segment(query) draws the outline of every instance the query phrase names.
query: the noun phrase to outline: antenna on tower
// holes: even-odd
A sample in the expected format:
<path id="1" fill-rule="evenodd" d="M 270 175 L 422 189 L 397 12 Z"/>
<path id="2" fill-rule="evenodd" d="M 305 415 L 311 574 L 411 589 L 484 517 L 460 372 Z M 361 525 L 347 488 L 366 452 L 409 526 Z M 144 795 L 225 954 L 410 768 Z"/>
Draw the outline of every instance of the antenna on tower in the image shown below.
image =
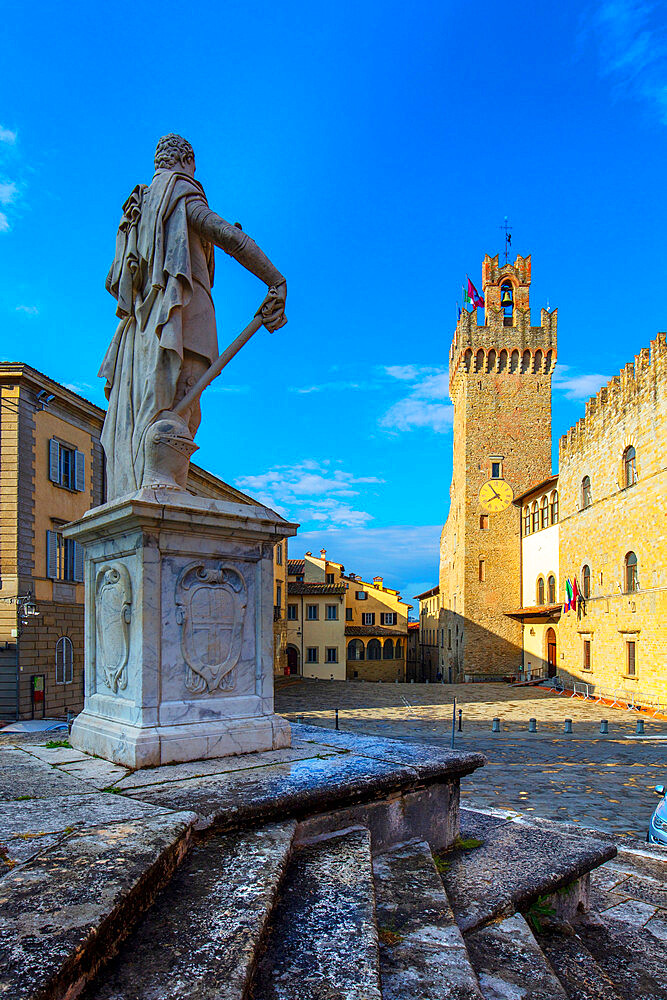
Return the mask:
<path id="1" fill-rule="evenodd" d="M 504 231 L 505 237 L 505 259 L 504 263 L 507 264 L 508 260 L 509 250 L 511 246 L 512 237 L 511 232 L 511 228 L 508 222 L 508 218 L 504 217 L 504 223 L 499 228 Z"/>

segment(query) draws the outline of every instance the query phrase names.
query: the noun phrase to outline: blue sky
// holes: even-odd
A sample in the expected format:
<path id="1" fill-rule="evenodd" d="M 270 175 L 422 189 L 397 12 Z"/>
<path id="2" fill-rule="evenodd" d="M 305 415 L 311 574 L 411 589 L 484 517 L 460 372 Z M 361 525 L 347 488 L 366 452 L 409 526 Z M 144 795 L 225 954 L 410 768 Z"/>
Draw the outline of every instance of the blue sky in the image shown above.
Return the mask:
<path id="1" fill-rule="evenodd" d="M 288 278 L 288 325 L 272 336 L 262 330 L 204 396 L 197 462 L 303 524 L 291 554 L 327 547 L 330 556 L 366 577 L 381 574 L 408 597 L 437 582 L 437 537 L 448 510 L 452 442 L 446 366 L 462 279 L 468 272 L 479 287 L 483 254 L 502 250 L 502 218 L 509 216 L 515 252 L 533 257 L 532 321 L 546 303 L 559 308 L 559 362 L 553 392 L 554 441 L 582 414 L 585 399 L 667 325 L 662 291 L 666 267 L 664 174 L 667 114 L 667 13 L 664 4 L 608 0 L 589 4 L 340 2 L 335 4 L 202 2 L 190 10 L 174 2 L 57 5 L 39 2 L 7 7 L 3 13 L 0 118 L 0 310 L 3 358 L 26 361 L 102 404 L 97 369 L 115 327 L 114 303 L 104 288 L 122 202 L 137 182 L 149 182 L 157 137 L 172 130 L 190 138 L 211 207 L 230 221 L 240 221 Z M 262 298 L 262 285 L 220 253 L 214 287 L 221 350 L 245 324 Z"/>

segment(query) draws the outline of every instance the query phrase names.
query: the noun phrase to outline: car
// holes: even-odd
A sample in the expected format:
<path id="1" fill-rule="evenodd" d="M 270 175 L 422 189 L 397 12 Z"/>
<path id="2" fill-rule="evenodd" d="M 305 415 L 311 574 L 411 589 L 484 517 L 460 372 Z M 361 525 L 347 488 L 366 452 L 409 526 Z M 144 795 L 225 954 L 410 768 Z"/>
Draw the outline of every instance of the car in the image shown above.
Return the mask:
<path id="1" fill-rule="evenodd" d="M 655 843 L 667 846 L 667 790 L 665 785 L 656 785 L 654 791 L 662 797 L 660 802 L 654 811 L 649 822 L 649 828 L 647 836 L 647 842 L 651 843 Z"/>

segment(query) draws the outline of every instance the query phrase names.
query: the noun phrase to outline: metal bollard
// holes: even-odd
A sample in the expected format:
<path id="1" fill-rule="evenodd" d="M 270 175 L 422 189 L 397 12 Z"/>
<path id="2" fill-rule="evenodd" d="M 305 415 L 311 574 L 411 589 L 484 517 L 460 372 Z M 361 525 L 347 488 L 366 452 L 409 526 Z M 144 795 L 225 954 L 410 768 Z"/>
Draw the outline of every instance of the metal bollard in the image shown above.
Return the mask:
<path id="1" fill-rule="evenodd" d="M 609 725 L 607 720 L 601 720 L 600 725 L 600 735 L 604 735 L 608 734 L 609 730 Z"/>
<path id="2" fill-rule="evenodd" d="M 643 719 L 638 719 L 636 723 L 636 734 L 641 735 L 645 735 L 645 723 Z"/>
<path id="3" fill-rule="evenodd" d="M 335 710 L 335 729 L 339 731 L 339 711 L 337 707 Z"/>
<path id="4" fill-rule="evenodd" d="M 531 718 L 530 720 L 529 718 L 529 724 L 528 731 L 534 733 L 537 731 L 537 722 L 535 718 Z"/>
<path id="5" fill-rule="evenodd" d="M 299 724 L 303 724 L 303 716 L 299 715 L 298 717 L 297 715 L 297 723 Z"/>
<path id="6" fill-rule="evenodd" d="M 462 709 L 458 709 L 458 731 L 462 733 Z"/>
<path id="7" fill-rule="evenodd" d="M 495 717 L 492 721 L 492 732 L 500 732 L 500 719 Z"/>
<path id="8" fill-rule="evenodd" d="M 565 719 L 564 724 L 564 733 L 569 734 L 573 734 L 572 719 Z"/>

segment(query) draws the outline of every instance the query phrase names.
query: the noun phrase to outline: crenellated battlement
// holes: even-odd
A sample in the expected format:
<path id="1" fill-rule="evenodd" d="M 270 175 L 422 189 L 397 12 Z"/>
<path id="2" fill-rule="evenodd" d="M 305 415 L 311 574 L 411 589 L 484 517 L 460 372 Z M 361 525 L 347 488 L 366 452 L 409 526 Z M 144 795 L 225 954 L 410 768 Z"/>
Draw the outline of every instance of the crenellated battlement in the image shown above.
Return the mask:
<path id="1" fill-rule="evenodd" d="M 643 394 L 650 393 L 652 397 L 660 383 L 667 391 L 667 335 L 662 331 L 650 344 L 650 348 L 643 348 L 635 358 L 634 362 L 630 362 L 592 397 L 587 400 L 585 407 L 585 415 L 577 421 L 559 441 L 560 464 L 583 447 L 589 435 L 598 433 L 607 421 L 616 421 L 623 412 L 637 404 Z"/>

